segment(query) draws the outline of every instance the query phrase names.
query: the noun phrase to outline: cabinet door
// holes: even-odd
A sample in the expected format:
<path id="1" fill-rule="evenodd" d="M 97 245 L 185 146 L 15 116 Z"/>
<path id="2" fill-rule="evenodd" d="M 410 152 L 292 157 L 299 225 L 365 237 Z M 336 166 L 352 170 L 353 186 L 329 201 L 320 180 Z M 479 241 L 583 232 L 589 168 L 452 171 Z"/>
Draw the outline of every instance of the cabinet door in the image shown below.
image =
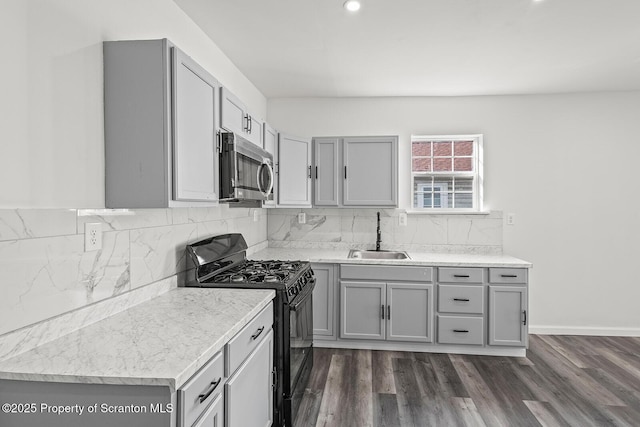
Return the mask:
<path id="1" fill-rule="evenodd" d="M 248 129 L 245 135 L 246 139 L 258 146 L 263 148 L 263 122 L 249 114 L 247 118 Z"/>
<path id="2" fill-rule="evenodd" d="M 197 420 L 193 425 L 193 427 L 224 427 L 224 406 L 223 404 L 224 400 L 222 392 L 211 404 L 207 409 L 200 419 Z"/>
<path id="3" fill-rule="evenodd" d="M 226 407 L 225 418 L 225 426 L 230 427 L 244 427 L 248 426 L 267 427 L 271 425 L 273 421 L 272 405 L 273 401 L 272 376 L 273 362 L 273 330 L 270 330 L 263 340 L 236 371 L 227 382 L 225 386 L 225 403 Z"/>
<path id="4" fill-rule="evenodd" d="M 412 284 L 388 283 L 386 288 L 387 304 L 387 340 L 399 341 L 432 342 L 433 338 L 433 284 Z"/>
<path id="5" fill-rule="evenodd" d="M 243 103 L 235 95 L 225 88 L 221 88 L 220 92 L 221 100 L 221 121 L 220 126 L 224 129 L 230 132 L 234 132 L 244 136 L 247 126 L 246 109 Z"/>
<path id="6" fill-rule="evenodd" d="M 278 206 L 286 206 L 311 207 L 311 143 L 310 139 L 285 135 L 279 133 L 278 160 Z"/>
<path id="7" fill-rule="evenodd" d="M 397 206 L 397 137 L 356 137 L 343 139 L 343 149 L 344 167 L 343 174 L 343 206 Z"/>
<path id="8" fill-rule="evenodd" d="M 385 340 L 385 318 L 386 314 L 385 291 L 385 283 L 363 282 L 347 282 L 341 281 L 340 338 L 376 340 Z"/>
<path id="9" fill-rule="evenodd" d="M 335 312 L 334 304 L 336 292 L 335 291 L 335 269 L 333 265 L 327 264 L 312 264 L 312 267 L 316 281 L 315 287 L 313 293 L 313 328 L 314 339 L 336 339 L 336 332 L 334 326 Z"/>
<path id="10" fill-rule="evenodd" d="M 215 79 L 186 55 L 173 47 L 173 110 L 174 114 L 173 131 L 174 200 L 217 200 L 218 187 L 217 178 L 216 133 L 216 123 L 215 114 L 217 83 Z"/>
<path id="11" fill-rule="evenodd" d="M 489 286 L 489 345 L 514 346 L 523 347 L 527 345 L 527 290 L 525 286 Z"/>
<path id="12" fill-rule="evenodd" d="M 316 138 L 314 141 L 314 170 L 312 171 L 315 177 L 314 194 L 314 206 L 338 206 L 339 202 L 339 194 L 338 196 L 340 174 L 338 160 L 338 139 L 334 138 Z"/>

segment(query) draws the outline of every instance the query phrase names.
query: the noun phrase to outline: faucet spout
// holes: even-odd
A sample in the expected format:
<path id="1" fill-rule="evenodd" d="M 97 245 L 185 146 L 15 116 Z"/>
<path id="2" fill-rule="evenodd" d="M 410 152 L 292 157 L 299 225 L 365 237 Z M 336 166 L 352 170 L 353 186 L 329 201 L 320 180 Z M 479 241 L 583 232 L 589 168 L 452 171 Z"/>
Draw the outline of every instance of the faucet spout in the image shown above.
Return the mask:
<path id="1" fill-rule="evenodd" d="M 377 232 L 376 247 L 376 251 L 380 251 L 381 241 L 381 237 L 380 218 L 380 212 L 377 212 Z"/>

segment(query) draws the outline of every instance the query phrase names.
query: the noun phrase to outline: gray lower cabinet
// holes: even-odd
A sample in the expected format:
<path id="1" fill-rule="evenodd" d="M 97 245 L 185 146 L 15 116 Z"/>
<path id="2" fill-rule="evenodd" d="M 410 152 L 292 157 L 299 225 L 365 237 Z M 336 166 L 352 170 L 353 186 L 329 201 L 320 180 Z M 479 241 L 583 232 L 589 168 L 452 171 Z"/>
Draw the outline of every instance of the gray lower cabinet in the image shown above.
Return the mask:
<path id="1" fill-rule="evenodd" d="M 209 407 L 205 412 L 201 418 L 194 424 L 194 427 L 224 427 L 224 401 L 223 394 L 220 394 Z"/>
<path id="2" fill-rule="evenodd" d="M 355 282 L 341 281 L 340 338 L 347 339 L 385 340 L 393 341 L 432 342 L 433 294 L 433 284 L 401 283 Z"/>
<path id="3" fill-rule="evenodd" d="M 524 347 L 528 344 L 527 293 L 527 286 L 489 285 L 489 344 L 492 345 Z"/>
<path id="4" fill-rule="evenodd" d="M 279 133 L 278 154 L 278 206 L 289 207 L 311 207 L 311 153 L 311 141 L 309 138 L 297 137 Z"/>
<path id="5" fill-rule="evenodd" d="M 224 370 L 225 361 L 223 352 L 219 352 L 204 366 L 195 374 L 182 386 L 177 390 L 178 410 L 178 427 L 190 427 L 196 425 L 208 425 L 206 424 L 198 424 L 207 417 L 210 417 L 211 411 L 214 405 L 220 405 L 217 400 L 223 401 L 223 392 L 225 379 Z"/>
<path id="6" fill-rule="evenodd" d="M 267 427 L 273 423 L 273 397 L 272 380 L 273 358 L 273 332 L 270 328 L 260 343 L 228 380 L 225 386 L 225 402 L 226 406 L 225 417 L 227 427 L 244 427 L 248 426 Z"/>
<path id="7" fill-rule="evenodd" d="M 335 302 L 337 294 L 336 289 L 336 267 L 332 264 L 314 264 L 311 265 L 316 281 L 313 293 L 313 328 L 314 340 L 336 340 L 335 315 Z"/>
<path id="8" fill-rule="evenodd" d="M 198 204 L 193 202 L 215 202 L 218 198 L 218 158 L 216 150 L 216 136 L 218 108 L 218 81 L 167 39 L 104 42 L 105 164 L 105 184 L 106 208 L 157 208 Z"/>

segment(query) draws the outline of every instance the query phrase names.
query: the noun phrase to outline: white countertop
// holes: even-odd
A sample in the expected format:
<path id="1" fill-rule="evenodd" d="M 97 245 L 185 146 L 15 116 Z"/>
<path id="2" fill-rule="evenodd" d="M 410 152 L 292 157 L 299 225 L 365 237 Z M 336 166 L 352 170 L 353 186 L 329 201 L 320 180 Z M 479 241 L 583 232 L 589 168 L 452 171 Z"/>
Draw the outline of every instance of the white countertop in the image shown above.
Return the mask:
<path id="1" fill-rule="evenodd" d="M 181 386 L 213 356 L 263 308 L 276 296 L 273 290 L 218 289 L 206 288 L 178 288 L 157 297 L 29 351 L 0 362 L 0 379 L 58 382 L 168 386 L 173 391 Z"/>
<path id="2" fill-rule="evenodd" d="M 506 255 L 468 254 L 438 253 L 430 253 L 407 251 L 411 259 L 399 260 L 385 260 L 357 259 L 347 258 L 349 251 L 342 249 L 294 249 L 268 248 L 251 255 L 249 259 L 258 260 L 276 259 L 281 260 L 300 260 L 321 263 L 357 264 L 396 265 L 436 266 L 447 267 L 493 267 L 516 268 L 532 268 L 532 263 Z"/>

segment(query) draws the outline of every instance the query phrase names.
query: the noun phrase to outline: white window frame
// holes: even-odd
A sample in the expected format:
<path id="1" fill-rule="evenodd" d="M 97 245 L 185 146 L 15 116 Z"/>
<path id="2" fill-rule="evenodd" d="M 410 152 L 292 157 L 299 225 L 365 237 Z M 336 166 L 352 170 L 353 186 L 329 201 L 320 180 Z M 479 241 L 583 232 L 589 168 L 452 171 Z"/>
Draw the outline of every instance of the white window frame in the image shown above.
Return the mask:
<path id="1" fill-rule="evenodd" d="M 483 212 L 483 134 L 473 134 L 471 135 L 411 135 L 410 148 L 409 152 L 411 177 L 410 182 L 410 212 L 419 213 L 479 213 Z M 413 172 L 413 141 L 437 142 L 460 141 L 473 141 L 474 147 L 473 172 L 460 171 L 426 172 Z M 418 207 L 414 206 L 414 199 L 415 195 L 414 190 L 416 177 L 433 177 L 436 179 L 439 177 L 447 178 L 452 177 L 473 177 L 472 196 L 473 208 L 432 208 Z"/>

